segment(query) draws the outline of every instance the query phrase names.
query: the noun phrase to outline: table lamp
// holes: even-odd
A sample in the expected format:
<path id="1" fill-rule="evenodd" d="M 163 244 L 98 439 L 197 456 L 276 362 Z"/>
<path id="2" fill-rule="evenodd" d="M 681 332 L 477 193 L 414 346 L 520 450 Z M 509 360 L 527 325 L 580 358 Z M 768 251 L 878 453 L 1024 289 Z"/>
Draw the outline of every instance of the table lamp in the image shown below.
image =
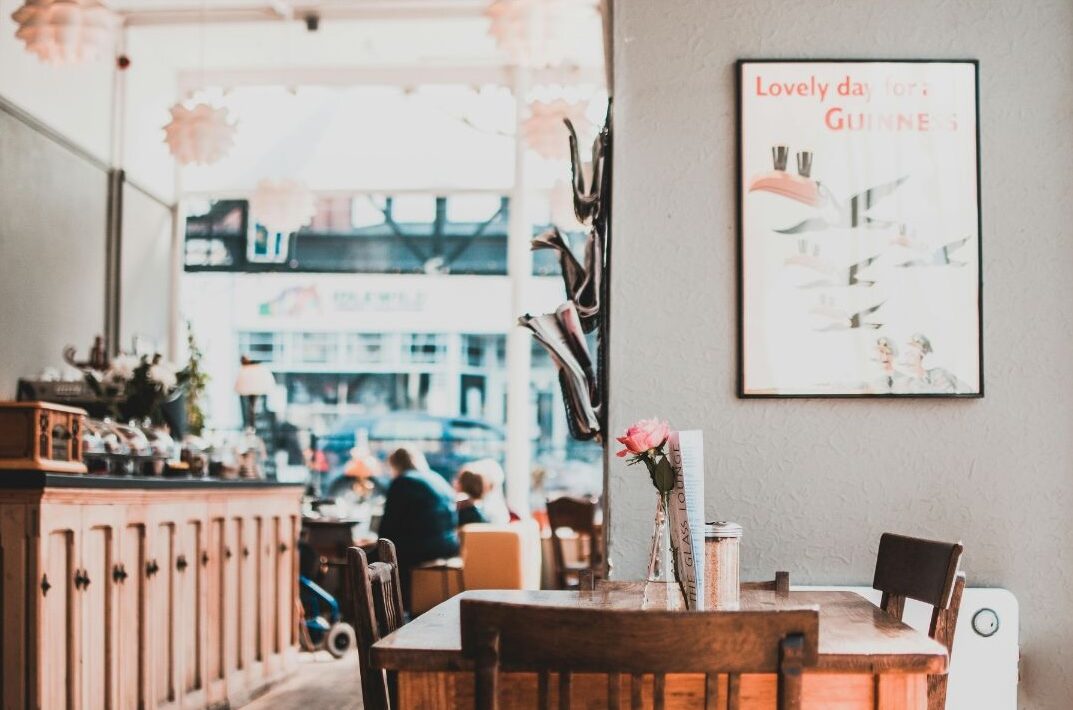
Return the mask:
<path id="1" fill-rule="evenodd" d="M 241 365 L 235 385 L 235 390 L 242 400 L 244 406 L 245 424 L 249 427 L 255 427 L 255 421 L 256 405 L 258 398 L 272 393 L 276 386 L 273 374 L 269 368 L 260 362 L 242 356 Z"/>

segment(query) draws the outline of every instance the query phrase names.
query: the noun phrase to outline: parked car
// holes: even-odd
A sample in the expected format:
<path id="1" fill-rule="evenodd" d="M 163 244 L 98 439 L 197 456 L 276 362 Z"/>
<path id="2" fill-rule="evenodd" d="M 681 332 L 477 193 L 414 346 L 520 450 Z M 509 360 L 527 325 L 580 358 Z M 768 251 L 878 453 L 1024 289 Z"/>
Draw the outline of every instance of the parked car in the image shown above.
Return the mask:
<path id="1" fill-rule="evenodd" d="M 371 453 L 380 464 L 381 470 L 373 473 L 378 488 L 385 487 L 387 477 L 386 458 L 395 449 L 404 445 L 412 445 L 424 453 L 431 468 L 450 481 L 465 462 L 481 458 L 492 458 L 502 463 L 505 449 L 505 433 L 501 428 L 479 420 L 461 417 L 440 417 L 419 413 L 396 413 L 375 417 L 351 417 L 343 420 L 328 434 L 319 439 L 317 446 L 325 454 L 328 470 L 321 484 L 322 493 L 329 496 L 339 496 L 351 489 L 353 481 L 346 475 L 345 470 L 353 449 L 359 440 L 366 439 Z"/>

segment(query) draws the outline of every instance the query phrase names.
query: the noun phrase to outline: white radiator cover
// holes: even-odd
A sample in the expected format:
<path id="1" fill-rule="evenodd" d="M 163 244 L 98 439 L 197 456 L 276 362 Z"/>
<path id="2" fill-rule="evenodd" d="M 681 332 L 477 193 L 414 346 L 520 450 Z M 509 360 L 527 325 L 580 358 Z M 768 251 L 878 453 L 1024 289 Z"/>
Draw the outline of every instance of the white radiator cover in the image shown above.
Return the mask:
<path id="1" fill-rule="evenodd" d="M 946 710 L 1016 710 L 1019 667 L 1018 601 L 1008 590 L 996 588 L 966 588 L 961 603 L 950 668 Z M 926 634 L 930 623 L 931 607 L 909 599 L 906 605 L 904 622 Z M 794 589 L 829 590 L 846 590 L 856 592 L 878 605 L 881 593 L 868 587 L 793 587 Z M 977 621 L 976 626 L 986 632 L 991 628 L 986 622 L 991 618 L 997 620 L 997 631 L 986 637 L 974 628 L 974 616 Z"/>

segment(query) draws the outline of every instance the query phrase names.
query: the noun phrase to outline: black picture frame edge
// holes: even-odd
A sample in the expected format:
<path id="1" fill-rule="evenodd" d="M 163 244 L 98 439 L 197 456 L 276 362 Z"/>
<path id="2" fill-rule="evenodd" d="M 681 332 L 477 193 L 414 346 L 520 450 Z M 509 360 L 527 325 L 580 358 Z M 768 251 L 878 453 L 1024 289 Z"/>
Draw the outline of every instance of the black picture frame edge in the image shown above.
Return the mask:
<path id="1" fill-rule="evenodd" d="M 866 400 L 911 399 L 976 400 L 985 397 L 984 340 L 983 218 L 982 213 L 982 159 L 980 105 L 980 63 L 979 59 L 955 58 L 740 58 L 735 61 L 736 161 L 736 257 L 737 279 L 737 364 L 736 393 L 739 400 L 799 399 L 861 399 Z M 743 71 L 746 64 L 771 64 L 776 63 L 825 63 L 848 64 L 853 63 L 968 64 L 973 65 L 975 114 L 976 185 L 978 277 L 978 336 L 979 388 L 975 393 L 906 393 L 902 394 L 862 393 L 823 394 L 819 393 L 749 393 L 745 391 L 744 332 L 744 301 L 743 164 L 743 147 L 742 143 L 743 113 L 742 87 Z"/>

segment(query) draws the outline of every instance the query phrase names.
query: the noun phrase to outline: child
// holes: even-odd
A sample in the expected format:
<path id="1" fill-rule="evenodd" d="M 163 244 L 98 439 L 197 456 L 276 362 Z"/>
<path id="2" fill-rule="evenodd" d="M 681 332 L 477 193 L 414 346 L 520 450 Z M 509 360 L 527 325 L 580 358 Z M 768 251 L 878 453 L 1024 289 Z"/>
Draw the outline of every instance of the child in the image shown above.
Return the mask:
<path id="1" fill-rule="evenodd" d="M 460 471 L 455 483 L 456 490 L 460 493 L 457 503 L 458 521 L 459 527 L 472 523 L 485 523 L 489 521 L 482 508 L 481 500 L 485 491 L 485 481 L 480 474 L 465 468 Z"/>

